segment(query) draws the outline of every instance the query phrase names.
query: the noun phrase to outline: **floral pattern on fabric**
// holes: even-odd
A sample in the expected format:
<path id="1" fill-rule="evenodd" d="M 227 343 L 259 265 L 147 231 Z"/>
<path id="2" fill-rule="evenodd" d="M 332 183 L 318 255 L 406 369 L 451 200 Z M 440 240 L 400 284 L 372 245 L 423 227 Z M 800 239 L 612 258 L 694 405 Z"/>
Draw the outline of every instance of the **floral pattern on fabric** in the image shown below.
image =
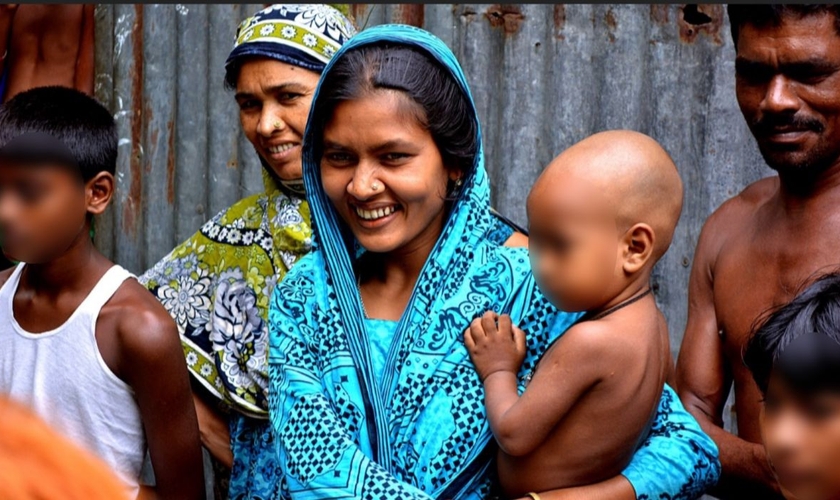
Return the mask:
<path id="1" fill-rule="evenodd" d="M 205 223 L 201 229 L 140 277 L 140 282 L 152 291 L 176 321 L 190 372 L 214 395 L 239 412 L 261 418 L 267 417 L 267 352 L 268 346 L 267 315 L 269 300 L 277 283 L 300 256 L 309 252 L 311 245 L 308 207 L 304 199 L 285 193 L 267 180 L 267 192 L 240 201 Z"/>
<path id="2" fill-rule="evenodd" d="M 176 321 L 189 371 L 209 392 L 232 409 L 229 413 L 233 462 L 227 496 L 232 499 L 265 500 L 280 499 L 280 473 L 275 455 L 273 435 L 267 417 L 267 360 L 268 338 L 267 312 L 270 299 L 278 282 L 297 261 L 311 249 L 311 231 L 308 205 L 302 196 L 279 189 L 268 172 L 264 172 L 266 192 L 243 199 L 206 222 L 200 230 L 140 277 L 140 281 L 156 296 Z"/>
<path id="3" fill-rule="evenodd" d="M 277 4 L 266 8 L 241 22 L 238 30 L 234 49 L 244 44 L 256 42 L 265 42 L 283 44 L 306 53 L 325 63 L 333 56 L 340 46 L 356 33 L 355 28 L 346 17 L 334 8 L 324 4 Z"/>

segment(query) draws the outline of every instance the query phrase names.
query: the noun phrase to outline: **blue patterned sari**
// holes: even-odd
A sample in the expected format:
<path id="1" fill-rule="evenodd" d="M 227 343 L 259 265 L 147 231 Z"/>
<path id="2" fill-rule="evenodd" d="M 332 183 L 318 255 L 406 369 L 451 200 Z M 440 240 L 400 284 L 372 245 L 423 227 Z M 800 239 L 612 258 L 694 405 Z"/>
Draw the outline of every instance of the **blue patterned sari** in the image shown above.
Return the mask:
<path id="1" fill-rule="evenodd" d="M 275 290 L 270 308 L 269 409 L 281 469 L 284 494 L 296 499 L 337 498 L 406 498 L 481 499 L 490 493 L 494 476 L 492 435 L 485 415 L 483 389 L 461 338 L 470 321 L 488 309 L 508 314 L 527 334 L 529 352 L 521 373 L 528 373 L 545 348 L 579 316 L 555 310 L 540 293 L 531 274 L 527 249 L 503 247 L 495 234 L 499 227 L 489 208 L 490 191 L 481 148 L 453 206 L 443 230 L 420 275 L 404 315 L 391 336 L 368 332 L 352 265 L 361 251 L 322 190 L 319 161 L 313 149 L 318 121 L 323 119 L 316 91 L 305 136 L 303 169 L 312 215 L 316 250 L 302 258 Z M 652 431 L 625 472 L 640 498 L 694 498 L 718 479 L 720 468 L 715 445 L 684 410 L 670 388 L 665 390 Z M 425 31 L 406 26 L 386 25 L 362 31 L 341 48 L 325 71 L 325 75 L 345 52 L 369 44 L 389 42 L 419 47 L 448 69 L 472 104 L 467 82 L 454 55 L 441 41 Z"/>

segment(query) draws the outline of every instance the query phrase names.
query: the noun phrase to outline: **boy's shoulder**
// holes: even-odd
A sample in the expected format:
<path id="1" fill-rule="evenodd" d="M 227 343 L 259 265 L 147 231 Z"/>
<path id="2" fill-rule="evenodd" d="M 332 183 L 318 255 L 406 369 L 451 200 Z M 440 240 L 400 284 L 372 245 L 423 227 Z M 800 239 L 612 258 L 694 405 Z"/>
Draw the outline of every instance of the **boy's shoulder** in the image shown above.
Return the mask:
<path id="1" fill-rule="evenodd" d="M 100 310 L 98 323 L 112 326 L 119 340 L 121 351 L 128 355 L 141 357 L 154 356 L 175 346 L 180 348 L 180 341 L 176 324 L 168 312 L 151 292 L 133 277 L 125 280 L 107 303 Z"/>
<path id="2" fill-rule="evenodd" d="M 0 288 L 2 288 L 6 283 L 11 276 L 14 271 L 16 266 L 13 266 L 9 268 L 2 271 L 0 271 Z"/>

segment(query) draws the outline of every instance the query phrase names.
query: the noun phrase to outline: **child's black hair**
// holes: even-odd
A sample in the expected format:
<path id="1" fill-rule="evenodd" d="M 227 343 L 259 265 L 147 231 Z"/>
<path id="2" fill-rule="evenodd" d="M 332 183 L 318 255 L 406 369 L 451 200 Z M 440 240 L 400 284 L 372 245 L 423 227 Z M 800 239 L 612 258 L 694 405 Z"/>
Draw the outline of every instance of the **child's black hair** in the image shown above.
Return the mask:
<path id="1" fill-rule="evenodd" d="M 34 88 L 18 94 L 0 107 L 0 148 L 19 136 L 30 133 L 48 134 L 63 143 L 71 153 L 85 182 L 102 172 L 115 173 L 117 156 L 117 132 L 114 119 L 110 112 L 94 98 L 71 88 L 56 86 L 47 86 Z"/>
<path id="2" fill-rule="evenodd" d="M 806 288 L 789 303 L 773 312 L 756 330 L 745 348 L 743 359 L 762 393 L 766 392 L 771 373 L 777 374 L 798 393 L 807 394 L 824 391 L 840 392 L 840 273 L 835 272 L 820 277 Z"/>

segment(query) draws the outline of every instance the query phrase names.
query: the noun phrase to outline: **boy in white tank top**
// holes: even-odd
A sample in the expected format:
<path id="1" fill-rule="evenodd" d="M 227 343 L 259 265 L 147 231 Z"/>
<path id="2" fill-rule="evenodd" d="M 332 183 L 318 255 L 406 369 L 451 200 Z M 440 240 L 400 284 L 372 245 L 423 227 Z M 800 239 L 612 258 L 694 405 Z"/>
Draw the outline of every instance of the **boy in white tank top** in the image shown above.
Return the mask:
<path id="1" fill-rule="evenodd" d="M 128 498 L 200 499 L 204 491 L 201 448 L 187 370 L 175 324 L 160 303 L 126 271 L 98 253 L 89 235 L 93 216 L 103 213 L 113 196 L 117 146 L 116 126 L 110 112 L 89 96 L 65 87 L 40 87 L 21 93 L 0 107 L 0 231 L 5 256 L 22 264 L 0 273 L 0 393 L 26 404 L 60 432 L 102 458 L 124 480 Z M 156 480 L 156 487 L 139 486 L 139 474 L 148 447 Z"/>

